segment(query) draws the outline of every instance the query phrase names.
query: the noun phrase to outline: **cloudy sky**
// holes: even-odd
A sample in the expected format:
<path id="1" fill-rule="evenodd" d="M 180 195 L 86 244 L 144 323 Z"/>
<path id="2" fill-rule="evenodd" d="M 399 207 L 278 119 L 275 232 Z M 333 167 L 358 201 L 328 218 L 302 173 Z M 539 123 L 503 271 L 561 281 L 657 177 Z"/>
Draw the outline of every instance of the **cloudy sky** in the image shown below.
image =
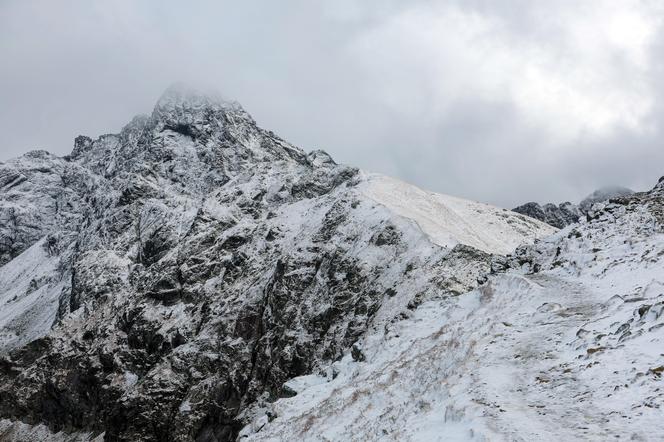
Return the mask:
<path id="1" fill-rule="evenodd" d="M 577 200 L 597 187 L 619 183 L 638 190 L 651 187 L 664 172 L 664 107 L 664 3 L 659 0 L 490 0 L 400 1 L 396 0 L 172 1 L 60 1 L 0 0 L 0 161 L 39 147 L 61 155 L 70 152 L 76 134 L 93 136 L 117 131 L 136 114 L 149 112 L 164 88 L 179 80 L 239 100 L 260 124 L 307 150 L 323 148 L 341 162 L 396 176 L 425 188 L 510 207 L 522 202 Z"/>

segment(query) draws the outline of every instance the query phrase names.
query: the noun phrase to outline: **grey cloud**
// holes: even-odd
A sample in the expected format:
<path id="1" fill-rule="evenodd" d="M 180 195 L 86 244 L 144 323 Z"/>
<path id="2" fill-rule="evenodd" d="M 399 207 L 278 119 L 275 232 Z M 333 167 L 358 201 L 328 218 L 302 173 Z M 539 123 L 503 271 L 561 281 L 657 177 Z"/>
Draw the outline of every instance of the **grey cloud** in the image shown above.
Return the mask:
<path id="1" fill-rule="evenodd" d="M 402 178 L 428 189 L 511 207 L 528 200 L 550 201 L 577 200 L 600 185 L 619 184 L 639 189 L 651 186 L 664 171 L 664 150 L 660 145 L 663 110 L 658 104 L 664 90 L 659 60 L 663 52 L 661 26 L 655 28 L 642 79 L 655 103 L 647 117 L 647 131 L 620 127 L 600 135 L 583 133 L 558 138 L 554 130 L 564 130 L 564 124 L 543 127 L 541 122 L 533 123 L 505 89 L 519 85 L 492 83 L 494 77 L 504 82 L 513 67 L 494 63 L 487 72 L 474 70 L 477 57 L 470 46 L 465 52 L 456 52 L 465 42 L 439 28 L 426 47 L 389 27 L 416 10 L 433 13 L 444 5 L 491 23 L 490 32 L 500 32 L 503 46 L 527 41 L 532 47 L 560 57 L 562 62 L 590 62 L 581 55 L 570 59 L 560 29 L 568 18 L 552 2 L 460 0 L 442 2 L 354 1 L 220 2 L 128 1 L 103 2 L 69 1 L 6 1 L 0 3 L 0 140 L 0 161 L 34 148 L 44 148 L 58 154 L 68 153 L 77 134 L 97 135 L 117 131 L 136 114 L 149 112 L 162 90 L 177 80 L 219 90 L 223 95 L 239 100 L 259 123 L 305 149 L 324 148 L 340 161 Z M 617 83 L 633 81 L 629 64 L 616 55 L 614 76 Z M 454 48 L 439 49 L 435 37 L 450 41 Z M 544 11 L 555 19 L 540 20 Z M 537 117 L 540 112 L 536 106 L 528 111 Z M 643 9 L 650 15 L 662 11 Z"/>

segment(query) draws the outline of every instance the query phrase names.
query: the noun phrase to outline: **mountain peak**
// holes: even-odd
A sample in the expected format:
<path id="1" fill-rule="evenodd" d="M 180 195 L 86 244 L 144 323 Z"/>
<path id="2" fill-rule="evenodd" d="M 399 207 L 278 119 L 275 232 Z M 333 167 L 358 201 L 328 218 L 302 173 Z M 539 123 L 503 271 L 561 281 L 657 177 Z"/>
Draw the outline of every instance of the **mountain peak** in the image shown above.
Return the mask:
<path id="1" fill-rule="evenodd" d="M 241 107 L 238 102 L 226 99 L 218 91 L 204 91 L 181 82 L 173 84 L 166 89 L 157 102 L 154 110 L 162 109 L 185 108 L 227 108 L 236 109 Z"/>
<path id="2" fill-rule="evenodd" d="M 205 92 L 181 83 L 177 83 L 166 89 L 156 104 L 151 117 L 157 125 L 174 129 L 179 132 L 201 132 L 205 126 L 214 126 L 219 127 L 224 126 L 225 122 L 232 121 L 247 126 L 255 126 L 255 121 L 242 107 L 238 102 L 224 99 L 218 92 Z"/>

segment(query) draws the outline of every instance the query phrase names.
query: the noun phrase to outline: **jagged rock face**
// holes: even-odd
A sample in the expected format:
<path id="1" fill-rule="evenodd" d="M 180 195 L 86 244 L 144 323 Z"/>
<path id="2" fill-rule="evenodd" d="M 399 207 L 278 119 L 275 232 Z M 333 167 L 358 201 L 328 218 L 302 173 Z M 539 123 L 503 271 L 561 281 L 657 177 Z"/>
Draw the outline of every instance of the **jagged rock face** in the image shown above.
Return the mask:
<path id="1" fill-rule="evenodd" d="M 571 224 L 578 222 L 582 214 L 578 207 L 568 202 L 563 203 L 557 206 L 555 204 L 549 203 L 542 206 L 535 202 L 531 202 L 515 208 L 514 207 L 513 211 L 541 221 L 558 228 L 563 228 Z"/>
<path id="2" fill-rule="evenodd" d="M 0 265 L 4 265 L 20 254 L 46 234 L 57 230 L 69 234 L 73 232 L 69 227 L 77 225 L 87 205 L 83 195 L 90 190 L 93 184 L 89 179 L 89 173 L 77 164 L 71 164 L 44 151 L 32 151 L 19 159 L 0 164 L 0 261 Z"/>
<path id="3" fill-rule="evenodd" d="M 255 410 L 287 393 L 284 381 L 314 371 L 324 362 L 341 358 L 372 324 L 389 323 L 426 300 L 460 294 L 474 287 L 490 269 L 491 254 L 462 244 L 441 247 L 409 219 L 398 215 L 366 195 L 367 177 L 360 170 L 337 164 L 322 150 L 308 154 L 260 128 L 239 105 L 178 89 L 167 91 L 150 116 L 137 117 L 118 134 L 97 138 L 77 137 L 72 155 L 61 159 L 38 151 L 0 166 L 0 416 L 24 424 L 11 424 L 11 434 L 27 434 L 23 425 L 45 425 L 63 437 L 85 439 L 102 435 L 106 440 L 233 440 Z M 551 232 L 550 228 L 515 214 L 500 213 L 500 222 L 516 226 L 510 241 L 527 241 Z M 35 426 L 35 435 L 44 435 L 44 427 Z"/>
<path id="4" fill-rule="evenodd" d="M 523 270 L 534 273 L 547 269 L 551 270 L 562 266 L 572 273 L 576 269 L 580 271 L 583 263 L 577 257 L 589 248 L 594 255 L 604 251 L 591 245 L 601 245 L 615 247 L 628 242 L 630 237 L 635 241 L 646 243 L 650 241 L 650 236 L 664 234 L 664 176 L 653 189 L 643 192 L 632 192 L 622 196 L 614 197 L 609 200 L 593 204 L 586 214 L 587 223 L 577 226 L 570 230 L 566 230 L 535 245 L 524 245 L 516 248 L 513 254 L 503 257 L 494 258 L 493 267 L 498 262 L 503 262 L 498 267 Z M 557 247 L 565 247 L 571 256 L 566 262 Z M 655 250 L 661 245 L 652 239 L 653 244 L 648 252 L 658 254 Z M 609 258 L 620 258 L 619 253 L 615 253 Z M 581 242 L 584 247 L 580 247 L 576 242 Z"/>
<path id="5" fill-rule="evenodd" d="M 593 204 L 602 202 L 621 197 L 628 196 L 634 193 L 632 190 L 622 187 L 616 186 L 610 186 L 599 189 L 590 194 L 577 205 L 569 202 L 565 202 L 558 205 L 547 203 L 542 206 L 535 202 L 530 202 L 512 209 L 513 211 L 541 221 L 560 229 L 572 224 L 576 223 L 590 211 Z"/>

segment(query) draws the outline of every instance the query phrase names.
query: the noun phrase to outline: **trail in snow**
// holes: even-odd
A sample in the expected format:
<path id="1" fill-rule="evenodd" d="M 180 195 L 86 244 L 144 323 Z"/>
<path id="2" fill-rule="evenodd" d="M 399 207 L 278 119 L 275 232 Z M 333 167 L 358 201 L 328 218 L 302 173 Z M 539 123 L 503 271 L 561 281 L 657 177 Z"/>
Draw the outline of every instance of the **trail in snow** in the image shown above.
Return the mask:
<path id="1" fill-rule="evenodd" d="M 601 421 L 601 415 L 591 401 L 585 401 L 592 387 L 576 377 L 574 365 L 578 358 L 585 359 L 585 355 L 573 349 L 574 334 L 588 319 L 602 312 L 607 307 L 582 284 L 551 276 L 533 275 L 526 279 L 535 286 L 527 292 L 533 297 L 509 303 L 501 313 L 505 320 L 493 322 L 489 331 L 490 340 L 476 355 L 475 364 L 479 370 L 471 375 L 474 381 L 470 389 L 475 401 L 483 405 L 493 404 L 488 408 L 490 425 L 499 433 L 511 439 L 524 440 L 547 440 L 555 436 L 563 440 L 574 440 L 585 434 L 606 437 L 612 436 Z M 492 308 L 486 316 L 495 314 Z"/>
<path id="2" fill-rule="evenodd" d="M 604 371 L 625 371 L 624 353 L 603 361 L 575 336 L 587 323 L 601 319 L 617 307 L 582 284 L 557 277 L 537 276 L 530 277 L 505 276 L 480 290 L 460 297 L 452 306 L 443 307 L 438 301 L 422 305 L 409 320 L 387 327 L 385 334 L 368 339 L 364 350 L 368 362 L 355 362 L 349 357 L 332 367 L 337 377 L 319 377 L 301 385 L 302 391 L 296 397 L 277 401 L 274 413 L 279 417 L 263 430 L 250 436 L 251 440 L 274 440 L 291 433 L 305 440 L 410 440 L 453 441 L 476 440 L 574 440 L 628 438 L 636 440 L 657 440 L 661 435 L 660 413 L 655 407 L 632 413 L 629 399 L 617 397 L 614 404 L 611 398 L 617 386 L 628 392 L 629 387 L 612 383 Z M 500 296 L 507 289 L 515 293 L 513 297 Z M 640 356 L 641 363 L 649 359 Z M 631 399 L 639 398 L 638 391 Z"/>

